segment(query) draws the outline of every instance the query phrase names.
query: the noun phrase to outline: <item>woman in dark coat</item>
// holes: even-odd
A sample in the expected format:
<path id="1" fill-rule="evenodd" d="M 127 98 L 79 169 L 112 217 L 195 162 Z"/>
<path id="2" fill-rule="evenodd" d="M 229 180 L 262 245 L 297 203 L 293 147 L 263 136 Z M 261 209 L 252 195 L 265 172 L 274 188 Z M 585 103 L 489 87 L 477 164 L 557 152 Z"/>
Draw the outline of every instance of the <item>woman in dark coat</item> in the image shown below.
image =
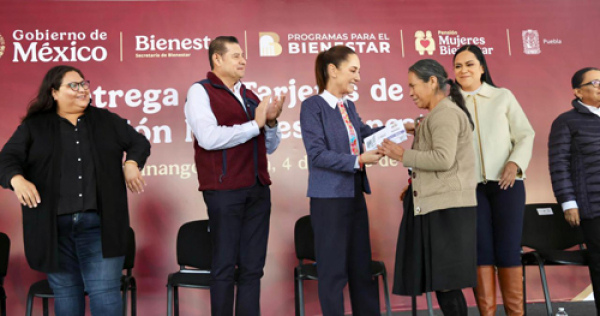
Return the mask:
<path id="1" fill-rule="evenodd" d="M 90 105 L 90 83 L 77 68 L 69 66 L 55 66 L 45 75 L 36 98 L 30 104 L 25 118 L 0 153 L 0 185 L 13 191 L 22 205 L 24 229 L 25 254 L 31 268 L 48 274 L 48 280 L 55 295 L 55 314 L 65 316 L 85 314 L 85 293 L 89 294 L 92 316 L 121 314 L 120 279 L 127 245 L 126 238 L 129 225 L 126 186 L 134 193 L 141 193 L 145 184 L 140 172 L 150 153 L 150 143 L 117 114 Z M 123 152 L 127 156 L 123 164 Z"/>
<path id="2" fill-rule="evenodd" d="M 548 143 L 549 166 L 554 194 L 557 200 L 562 206 L 566 220 L 572 226 L 581 226 L 589 255 L 589 267 L 596 307 L 598 316 L 600 309 L 600 189 L 598 185 L 600 181 L 600 137 L 600 73 L 600 69 L 589 67 L 577 71 L 572 78 L 572 86 L 575 97 L 571 104 L 573 108 L 557 117 L 552 125 Z"/>

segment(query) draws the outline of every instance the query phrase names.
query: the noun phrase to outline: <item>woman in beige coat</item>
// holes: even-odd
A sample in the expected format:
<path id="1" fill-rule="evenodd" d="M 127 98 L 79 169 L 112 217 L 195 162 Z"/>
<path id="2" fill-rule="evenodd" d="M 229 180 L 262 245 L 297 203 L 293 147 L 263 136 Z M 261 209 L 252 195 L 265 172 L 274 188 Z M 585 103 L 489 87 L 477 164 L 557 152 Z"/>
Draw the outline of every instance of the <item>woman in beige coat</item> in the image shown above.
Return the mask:
<path id="1" fill-rule="evenodd" d="M 387 141 L 378 149 L 390 158 L 403 162 L 404 167 L 411 168 L 411 184 L 403 201 L 404 211 L 398 239 L 393 294 L 414 296 L 434 290 L 444 315 L 467 316 L 467 305 L 461 289 L 474 286 L 476 282 L 476 208 L 474 154 L 472 142 L 473 124 L 460 93 L 441 65 L 432 59 L 419 61 L 409 68 L 410 95 L 418 107 L 430 111 L 428 115 L 416 125 L 414 142 L 411 149 L 404 150 L 400 145 Z M 450 85 L 450 97 L 446 97 L 445 90 Z"/>

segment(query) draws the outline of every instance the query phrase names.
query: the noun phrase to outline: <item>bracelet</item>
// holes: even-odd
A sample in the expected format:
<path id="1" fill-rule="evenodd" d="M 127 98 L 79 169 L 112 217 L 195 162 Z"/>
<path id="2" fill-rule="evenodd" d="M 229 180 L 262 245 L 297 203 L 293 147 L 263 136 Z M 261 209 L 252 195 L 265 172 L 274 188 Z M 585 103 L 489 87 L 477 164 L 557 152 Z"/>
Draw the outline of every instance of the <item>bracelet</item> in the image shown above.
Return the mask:
<path id="1" fill-rule="evenodd" d="M 363 170 L 364 166 L 364 162 L 362 161 L 362 157 L 360 154 L 358 158 L 359 166 L 360 170 Z"/>
<path id="2" fill-rule="evenodd" d="M 138 167 L 138 163 L 136 161 L 132 160 L 126 160 L 124 164 L 130 163 L 135 164 L 136 167 Z"/>

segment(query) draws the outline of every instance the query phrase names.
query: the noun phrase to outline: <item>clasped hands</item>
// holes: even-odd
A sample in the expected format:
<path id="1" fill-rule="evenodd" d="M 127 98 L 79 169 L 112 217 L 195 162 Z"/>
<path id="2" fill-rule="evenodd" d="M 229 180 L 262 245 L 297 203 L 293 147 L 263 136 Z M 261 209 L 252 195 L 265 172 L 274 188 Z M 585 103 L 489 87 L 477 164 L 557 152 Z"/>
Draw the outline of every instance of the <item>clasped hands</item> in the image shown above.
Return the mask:
<path id="1" fill-rule="evenodd" d="M 259 104 L 255 111 L 255 121 L 260 129 L 267 125 L 272 128 L 276 126 L 277 119 L 281 114 L 285 100 L 288 95 L 279 96 L 275 95 L 275 96 L 271 101 L 271 96 L 266 96 Z"/>

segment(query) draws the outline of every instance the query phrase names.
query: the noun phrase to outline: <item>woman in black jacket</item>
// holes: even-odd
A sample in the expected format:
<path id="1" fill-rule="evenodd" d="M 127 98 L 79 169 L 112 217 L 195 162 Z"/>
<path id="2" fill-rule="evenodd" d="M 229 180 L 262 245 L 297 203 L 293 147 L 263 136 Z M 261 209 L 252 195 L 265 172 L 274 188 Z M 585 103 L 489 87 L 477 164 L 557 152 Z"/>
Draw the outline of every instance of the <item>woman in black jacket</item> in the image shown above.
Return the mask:
<path id="1" fill-rule="evenodd" d="M 116 315 L 122 313 L 122 302 L 120 296 L 120 280 L 126 248 L 126 238 L 129 225 L 126 186 L 133 192 L 141 193 L 145 184 L 140 171 L 150 153 L 150 145 L 146 138 L 134 130 L 125 120 L 106 110 L 90 106 L 90 83 L 77 68 L 69 66 L 55 66 L 45 75 L 36 98 L 30 102 L 25 118 L 0 153 L 0 185 L 13 190 L 22 206 L 26 257 L 31 268 L 47 273 L 49 282 L 55 294 L 55 314 L 60 315 L 85 315 L 84 291 L 89 294 L 92 315 Z M 123 152 L 128 156 L 123 164 Z"/>
<path id="2" fill-rule="evenodd" d="M 600 121 L 600 69 L 589 67 L 577 71 L 572 78 L 572 86 L 575 98 L 572 102 L 572 109 L 560 115 L 552 124 L 548 145 L 549 165 L 554 194 L 557 200 L 562 206 L 566 220 L 573 226 L 581 226 L 589 254 L 589 267 L 597 311 L 600 311 L 600 172 Z"/>

